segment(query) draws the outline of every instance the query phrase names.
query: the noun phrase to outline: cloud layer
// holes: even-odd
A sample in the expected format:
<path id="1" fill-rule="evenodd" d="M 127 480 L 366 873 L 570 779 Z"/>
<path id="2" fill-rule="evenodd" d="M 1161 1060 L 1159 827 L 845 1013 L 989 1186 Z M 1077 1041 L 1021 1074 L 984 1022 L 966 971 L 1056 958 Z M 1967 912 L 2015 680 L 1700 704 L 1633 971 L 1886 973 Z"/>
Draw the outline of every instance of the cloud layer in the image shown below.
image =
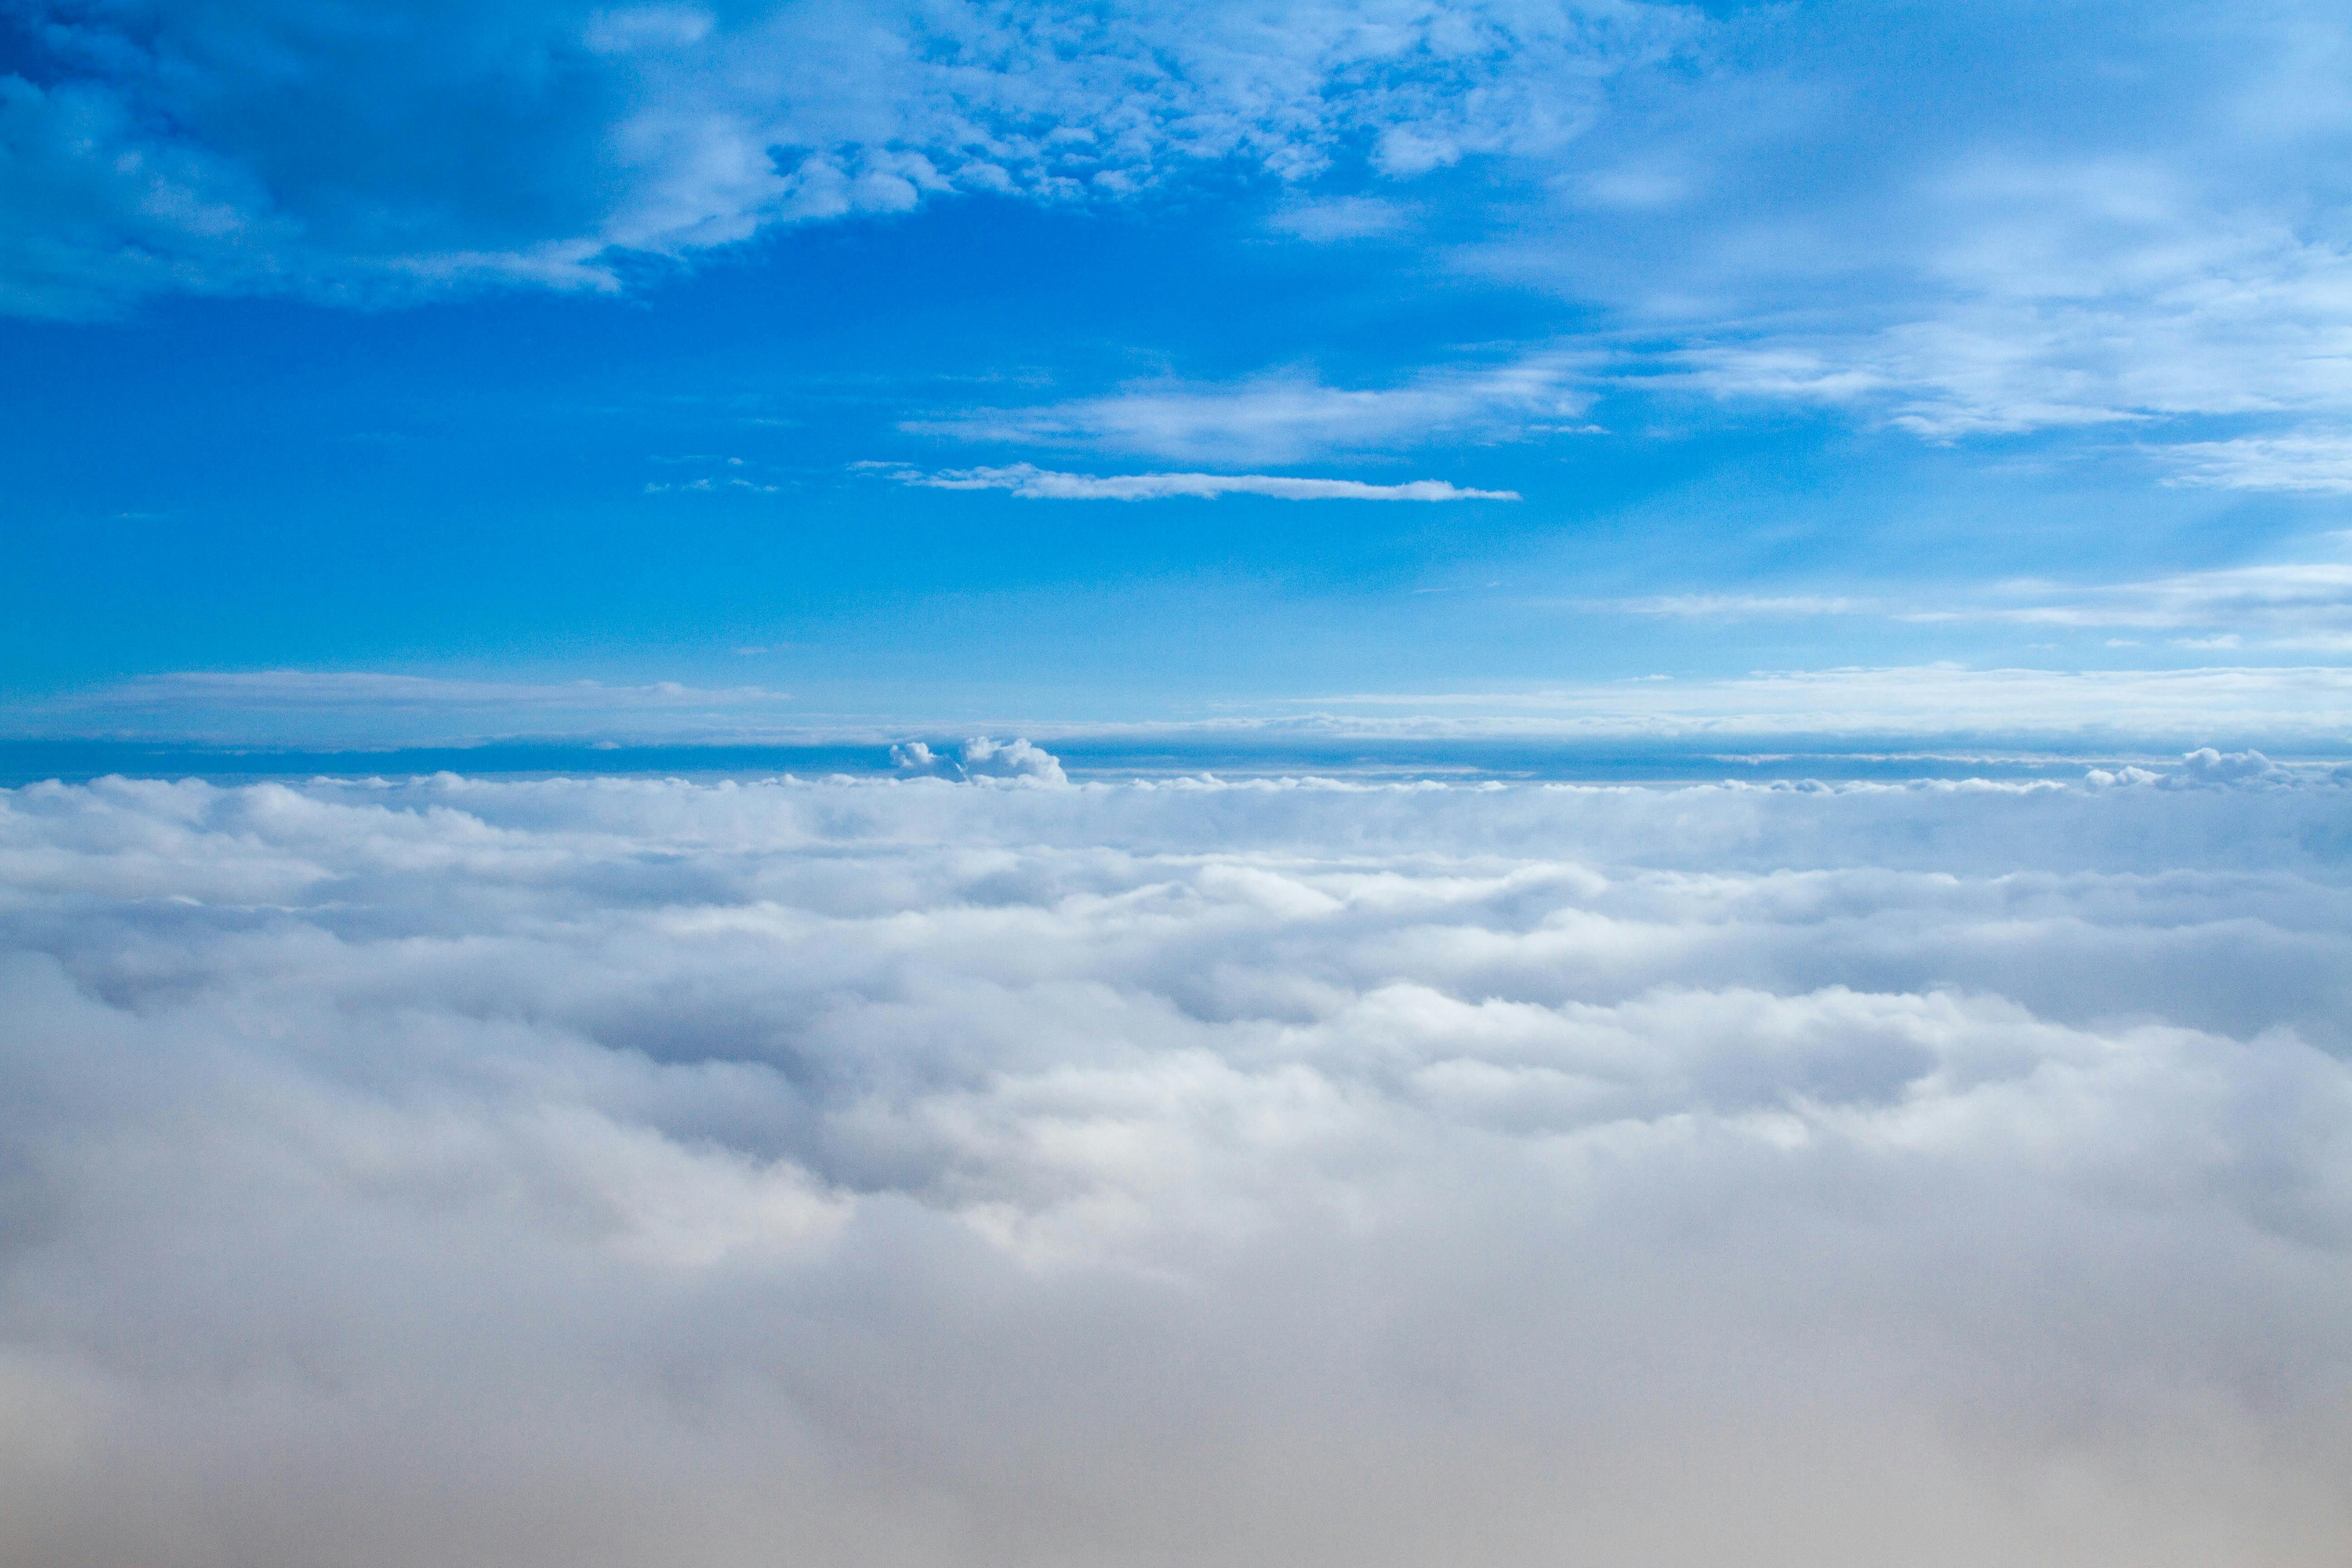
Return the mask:
<path id="1" fill-rule="evenodd" d="M 242 788 L 113 781 L 0 795 L 0 1535 L 11 1556 L 58 1564 L 491 1563 L 2308 1563 L 2352 1528 L 2340 1454 L 2352 1433 L 2352 932 L 2346 786 L 2221 757 L 2076 785 L 1642 790 L 1245 785 L 414 781 Z"/>
<path id="2" fill-rule="evenodd" d="M 1474 745 L 1482 739 L 1685 740 L 1769 745 L 1802 736 L 1831 751 L 1869 750 L 1886 740 L 2111 753 L 2185 748 L 2210 739 L 2307 755 L 2340 755 L 2352 742 L 2352 670 L 2319 663 L 2103 668 L 1981 668 L 1939 663 L 1754 670 L 1724 678 L 1641 677 L 1554 685 L 1323 693 L 1231 704 L 1213 718 L 1022 722 L 1005 725 L 1067 738 L 1159 736 L 1173 744 L 1247 735 L 1276 742 L 1286 729 L 1307 738 L 1418 736 Z M 539 738 L 594 744 L 734 742 L 881 745 L 909 730 L 980 727 L 952 717 L 808 712 L 772 689 L 479 681 L 364 673 L 195 671 L 142 678 L 20 706 L 16 736 L 239 746 L 360 748 Z M 2210 659 L 2259 637 L 2288 651 L 2346 646 L 2340 568 L 2301 566 L 2221 572 L 1950 610 L 1904 610 L 1904 619 L 1937 623 L 1963 618 L 2148 632 L 2228 627 L 2209 637 L 2172 637 L 2186 658 Z M 1877 606 L 1837 598 L 1696 597 L 1601 602 L 1616 613 L 1705 616 L 1861 614 Z"/>

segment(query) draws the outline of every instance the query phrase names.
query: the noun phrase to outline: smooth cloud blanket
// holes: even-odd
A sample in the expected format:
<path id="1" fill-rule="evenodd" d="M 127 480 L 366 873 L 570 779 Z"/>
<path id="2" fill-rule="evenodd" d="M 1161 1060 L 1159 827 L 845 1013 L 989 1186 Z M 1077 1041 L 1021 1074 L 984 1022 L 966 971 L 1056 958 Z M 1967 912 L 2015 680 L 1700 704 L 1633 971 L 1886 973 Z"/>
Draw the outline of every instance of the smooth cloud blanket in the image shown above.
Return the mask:
<path id="1" fill-rule="evenodd" d="M 647 780 L 43 785 L 0 795 L 0 1557 L 54 1564 L 436 1564 L 2312 1563 L 2336 1556 L 2352 1528 L 2352 784 L 2207 757 L 2172 773 L 2052 784 L 1669 789 L 920 779 L 708 784 Z"/>

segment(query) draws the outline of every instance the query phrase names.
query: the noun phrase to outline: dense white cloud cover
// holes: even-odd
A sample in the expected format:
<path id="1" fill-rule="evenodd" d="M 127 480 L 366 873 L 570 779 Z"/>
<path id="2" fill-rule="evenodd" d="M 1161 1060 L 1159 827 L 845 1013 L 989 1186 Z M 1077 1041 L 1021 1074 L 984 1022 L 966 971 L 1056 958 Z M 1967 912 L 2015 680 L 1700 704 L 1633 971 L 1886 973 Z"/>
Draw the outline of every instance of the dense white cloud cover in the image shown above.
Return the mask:
<path id="1" fill-rule="evenodd" d="M 1536 787 L 593 781 L 38 786 L 0 795 L 0 1542 L 13 1559 L 66 1565 L 467 1564 L 1349 1563 L 2310 1564 L 2352 1531 L 2352 786 L 2218 753 L 2079 784 L 1621 790 Z"/>
<path id="2" fill-rule="evenodd" d="M 893 465 L 862 465 L 882 468 L 900 483 L 932 489 L 1003 490 L 1025 499 L 1143 500 L 1180 498 L 1212 499 L 1234 493 L 1285 500 L 1350 500 L 1428 501 L 1520 500 L 1517 492 L 1460 488 L 1447 481 L 1423 479 L 1391 483 L 1260 474 L 1164 473 L 1101 476 L 1045 470 L 1025 463 L 1002 467 L 923 472 Z"/>

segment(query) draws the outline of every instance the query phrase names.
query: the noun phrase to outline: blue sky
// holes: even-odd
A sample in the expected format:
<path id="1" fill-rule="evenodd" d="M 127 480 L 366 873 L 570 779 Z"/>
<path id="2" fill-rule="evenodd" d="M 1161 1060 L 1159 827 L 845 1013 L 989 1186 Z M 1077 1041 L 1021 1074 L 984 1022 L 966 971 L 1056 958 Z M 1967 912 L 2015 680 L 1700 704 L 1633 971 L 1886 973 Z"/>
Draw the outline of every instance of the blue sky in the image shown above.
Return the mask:
<path id="1" fill-rule="evenodd" d="M 1283 6 L 29 5 L 0 8 L 0 436 L 8 478 L 0 648 L 11 732 L 349 743 L 528 735 L 720 738 L 1302 721 L 1370 731 L 1955 735 L 2035 743 L 2236 740 L 2326 754 L 2352 741 L 2351 27 L 2336 7 L 1298 4 Z"/>

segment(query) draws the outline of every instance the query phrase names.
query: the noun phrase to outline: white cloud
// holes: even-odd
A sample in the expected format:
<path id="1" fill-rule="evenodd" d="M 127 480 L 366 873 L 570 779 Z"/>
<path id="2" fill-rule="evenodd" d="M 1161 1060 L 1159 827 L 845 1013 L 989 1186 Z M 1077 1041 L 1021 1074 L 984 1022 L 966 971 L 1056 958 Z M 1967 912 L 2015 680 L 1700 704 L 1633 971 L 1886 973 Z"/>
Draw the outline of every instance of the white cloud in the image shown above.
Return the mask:
<path id="1" fill-rule="evenodd" d="M 1921 624 L 1992 622 L 2024 626 L 2202 630 L 2214 634 L 2181 646 L 2235 648 L 2251 637 L 2273 648 L 2334 648 L 2352 638 L 2352 566 L 2338 561 L 2306 561 L 2208 569 L 2132 582 L 2080 585 L 2026 580 L 1979 589 L 1973 603 L 1941 602 L 1927 607 L 1890 599 L 1823 595 L 1686 594 L 1589 602 L 1580 606 L 1634 615 L 1704 619 L 1769 618 L 1873 615 Z"/>
<path id="2" fill-rule="evenodd" d="M 2352 493 L 2352 434 L 2337 431 L 2303 431 L 2273 437 L 2243 437 L 2222 441 L 2179 443 L 2153 449 L 2155 457 L 2174 469 L 2170 483 L 2238 489 L 2335 494 Z"/>
<path id="3" fill-rule="evenodd" d="M 2213 739 L 2299 750 L 2338 747 L 2352 736 L 2352 668 L 2327 665 L 2213 665 L 2187 668 L 1974 668 L 1948 663 L 1755 671 L 1740 676 L 1600 681 L 1518 689 L 1368 691 L 1254 701 L 1209 719 L 1075 721 L 1032 714 L 999 719 L 993 727 L 1069 740 L 1157 738 L 1176 748 L 1241 742 L 1279 756 L 1287 739 L 1315 745 L 1347 736 L 1476 745 L 1483 741 L 1711 740 L 1735 745 L 1805 735 L 1834 748 L 1890 739 L 2097 750 L 2178 747 Z M 718 742 L 884 747 L 908 730 L 982 728 L 966 718 L 923 721 L 803 711 L 791 695 L 755 686 L 703 689 L 668 681 L 636 687 L 453 680 L 378 674 L 288 672 L 161 675 L 21 704 L 11 714 L 16 733 L 270 747 L 456 745 L 502 739 L 667 744 Z M 2264 641 L 2285 649 L 2350 646 L 2306 617 L 2292 634 L 2274 622 Z M 2092 625 L 2142 624 L 2127 605 Z M 1788 606 L 1703 613 L 1796 615 Z"/>
<path id="4" fill-rule="evenodd" d="M 2330 666 L 2210 667 L 2181 669 L 1978 668 L 1943 662 L 1923 665 L 1756 671 L 1740 677 L 1600 682 L 1518 690 L 1367 692 L 1299 699 L 1299 705 L 1320 710 L 1315 721 L 1392 735 L 1739 737 L 1973 737 L 1989 743 L 2129 745 L 2176 743 L 2217 734 L 2270 739 L 2282 745 L 2338 744 L 2352 732 L 2352 669 Z"/>
<path id="5" fill-rule="evenodd" d="M 2064 626 L 2227 630 L 2198 646 L 2235 647 L 2247 636 L 2257 636 L 2274 647 L 2330 647 L 2352 635 L 2352 566 L 2339 562 L 2301 562 L 2213 569 L 2129 583 L 2076 587 L 2026 583 L 2011 590 L 2010 597 L 2029 602 L 1910 613 L 1906 618 L 1926 621 L 1978 619 Z"/>
<path id="6" fill-rule="evenodd" d="M 747 237 L 764 225 L 904 209 L 942 193 L 994 191 L 1054 203 L 1130 194 L 1186 165 L 1236 161 L 1288 179 L 1312 175 L 1342 147 L 1368 147 L 1374 165 L 1407 174 L 1478 153 L 1547 153 L 1588 123 L 1609 75 L 1662 55 L 1692 31 L 1686 13 L 1609 0 L 1591 5 L 1301 3 L 1271 15 L 1218 3 L 1109 7 L 876 2 L 745 6 L 511 5 L 457 16 L 419 4 L 374 6 L 364 26 L 340 23 L 301 0 L 271 0 L 230 11 L 36 5 L 28 35 L 48 87 L 0 77 L 0 144 L 17 171 L 0 259 L 0 305 L 36 313 L 91 313 L 157 289 L 268 289 L 366 296 L 486 280 L 611 289 L 614 250 L 677 255 Z"/>
<path id="7" fill-rule="evenodd" d="M 1785 617 L 1860 614 L 1881 608 L 1876 601 L 1837 595 L 1805 595 L 1688 594 L 1638 597 L 1603 602 L 1595 606 L 1635 615 L 1697 618 Z"/>
<path id="8" fill-rule="evenodd" d="M 980 409 L 950 416 L 905 422 L 908 432 L 972 441 L 1010 442 L 1211 461 L 1305 461 L 1341 452 L 1412 446 L 1448 437 L 1508 437 L 1541 428 L 1589 428 L 1579 422 L 1592 398 L 1585 384 L 1596 362 L 1590 353 L 1546 353 L 1498 366 L 1440 369 L 1384 387 L 1337 388 L 1305 372 L 1284 372 L 1230 384 L 1145 382 L 1111 395 L 1027 408 Z"/>
<path id="9" fill-rule="evenodd" d="M 2352 1434 L 2352 1106 L 2343 790 L 2215 752 L 2164 773 L 2057 785 L 1619 790 L 1259 784 L 979 790 L 936 782 L 691 785 L 639 779 L 223 788 L 123 781 L 0 793 L 0 1548 L 43 1563 L 895 1563 L 1439 1560 L 1552 1563 L 1569 1540 L 1610 1561 L 2300 1564 L 2323 1559 L 2352 1511 L 2337 1457 Z"/>
<path id="10" fill-rule="evenodd" d="M 1768 10 L 1725 21 L 1707 64 L 1673 90 L 1630 80 L 1536 202 L 1460 253 L 1465 264 L 1601 305 L 1628 383 L 1685 386 L 1731 400 L 1822 405 L 1939 441 L 2035 431 L 2131 427 L 2153 444 L 2169 421 L 2221 415 L 2261 426 L 2249 439 L 2284 447 L 2189 454 L 2189 476 L 2216 484 L 2327 483 L 2325 454 L 2301 450 L 2301 426 L 2336 426 L 2352 412 L 2352 243 L 2343 175 L 2352 124 L 2341 68 L 2352 46 L 2342 7 L 2293 3 L 2223 14 L 2195 6 L 2144 6 L 2124 28 L 2105 14 L 2002 5 L 1930 14 L 1831 4 L 1815 27 L 1789 27 Z"/>
<path id="11" fill-rule="evenodd" d="M 1391 235 L 1406 226 L 1412 216 L 1397 203 L 1371 196 L 1355 195 L 1292 201 L 1283 205 L 1266 219 L 1270 228 L 1313 242 L 1327 243 Z"/>
<path id="12" fill-rule="evenodd" d="M 915 741 L 891 745 L 890 762 L 903 775 L 972 781 L 1001 779 L 1059 785 L 1068 783 L 1058 758 L 1024 738 L 1003 742 L 983 736 L 965 741 L 953 756 L 934 752 L 926 742 Z"/>
<path id="13" fill-rule="evenodd" d="M 1517 491 L 1464 489 L 1445 481 L 1425 479 L 1394 483 L 1248 474 L 1169 473 L 1099 476 L 1047 470 L 1024 463 L 1003 467 L 943 470 L 930 473 L 886 466 L 883 469 L 903 485 L 950 489 L 1001 489 L 1026 499 L 1140 500 L 1176 498 L 1213 499 L 1229 493 L 1300 500 L 1332 500 L 1430 501 L 1475 500 L 1518 500 Z"/>

